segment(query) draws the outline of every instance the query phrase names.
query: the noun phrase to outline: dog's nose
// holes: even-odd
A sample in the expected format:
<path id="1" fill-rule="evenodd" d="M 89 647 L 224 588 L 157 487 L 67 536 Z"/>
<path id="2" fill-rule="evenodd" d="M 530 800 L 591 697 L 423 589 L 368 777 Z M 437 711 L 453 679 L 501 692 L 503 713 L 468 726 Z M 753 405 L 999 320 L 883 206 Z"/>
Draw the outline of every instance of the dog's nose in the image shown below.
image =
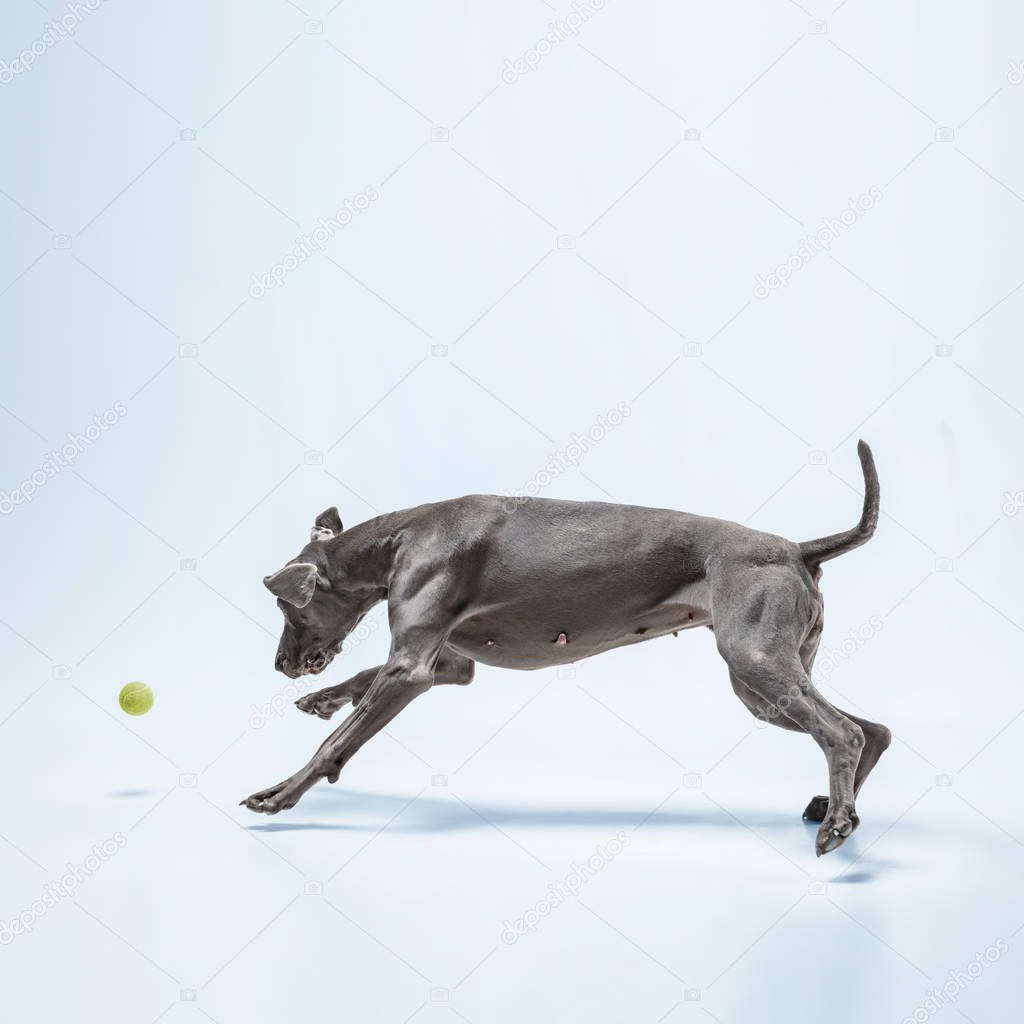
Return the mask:
<path id="1" fill-rule="evenodd" d="M 282 652 L 278 652 L 275 659 L 275 670 L 282 671 L 285 665 L 285 658 Z"/>

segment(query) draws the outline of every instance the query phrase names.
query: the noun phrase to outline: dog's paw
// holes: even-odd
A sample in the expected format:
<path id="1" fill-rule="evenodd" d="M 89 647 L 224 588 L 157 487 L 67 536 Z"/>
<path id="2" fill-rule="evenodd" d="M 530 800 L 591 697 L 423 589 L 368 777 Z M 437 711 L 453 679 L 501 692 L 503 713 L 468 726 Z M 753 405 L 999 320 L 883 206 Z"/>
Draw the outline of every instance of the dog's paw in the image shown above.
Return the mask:
<path id="1" fill-rule="evenodd" d="M 305 713 L 316 716 L 324 720 L 329 720 L 338 710 L 352 702 L 352 696 L 338 687 L 330 688 L 305 695 L 294 702 L 296 707 Z"/>
<path id="2" fill-rule="evenodd" d="M 803 820 L 818 823 L 823 821 L 827 812 L 829 800 L 827 796 L 818 795 L 812 798 L 803 812 L 802 816 Z"/>
<path id="3" fill-rule="evenodd" d="M 858 826 L 860 820 L 852 807 L 846 808 L 842 807 L 835 813 L 827 812 L 818 831 L 815 844 L 816 853 L 819 857 L 838 848 Z"/>
<path id="4" fill-rule="evenodd" d="M 239 806 L 244 806 L 257 813 L 273 814 L 289 809 L 297 804 L 302 794 L 302 790 L 295 786 L 291 779 L 273 787 L 256 793 L 241 801 Z"/>

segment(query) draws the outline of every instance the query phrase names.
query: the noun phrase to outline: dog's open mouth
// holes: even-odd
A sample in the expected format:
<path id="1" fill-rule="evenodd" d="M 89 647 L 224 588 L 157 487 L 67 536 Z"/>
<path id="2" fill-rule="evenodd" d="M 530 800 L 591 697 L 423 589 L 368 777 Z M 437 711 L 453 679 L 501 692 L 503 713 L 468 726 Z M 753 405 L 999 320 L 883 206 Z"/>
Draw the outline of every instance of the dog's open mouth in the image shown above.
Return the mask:
<path id="1" fill-rule="evenodd" d="M 303 665 L 302 674 L 309 674 L 314 675 L 318 674 L 324 670 L 332 659 L 324 652 L 320 652 L 315 655 L 308 657 Z"/>

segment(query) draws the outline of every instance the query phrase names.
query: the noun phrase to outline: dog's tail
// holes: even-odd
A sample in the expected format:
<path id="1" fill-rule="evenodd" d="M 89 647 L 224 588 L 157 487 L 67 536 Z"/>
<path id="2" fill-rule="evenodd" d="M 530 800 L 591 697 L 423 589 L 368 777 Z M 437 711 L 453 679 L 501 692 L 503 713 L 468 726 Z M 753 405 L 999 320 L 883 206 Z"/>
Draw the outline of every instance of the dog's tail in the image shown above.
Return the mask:
<path id="1" fill-rule="evenodd" d="M 799 548 L 802 558 L 812 571 L 822 562 L 834 558 L 867 542 L 874 533 L 878 522 L 880 490 L 877 473 L 870 447 L 861 439 L 858 443 L 858 452 L 864 478 L 865 491 L 862 517 L 855 528 L 841 533 L 800 543 Z"/>

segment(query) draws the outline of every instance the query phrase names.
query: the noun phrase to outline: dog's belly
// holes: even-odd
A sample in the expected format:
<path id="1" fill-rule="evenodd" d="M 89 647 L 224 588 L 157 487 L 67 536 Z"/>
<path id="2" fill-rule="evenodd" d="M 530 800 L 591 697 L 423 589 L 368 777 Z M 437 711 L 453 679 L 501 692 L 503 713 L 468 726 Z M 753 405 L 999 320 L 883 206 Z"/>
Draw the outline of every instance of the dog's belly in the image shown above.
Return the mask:
<path id="1" fill-rule="evenodd" d="M 683 587 L 666 600 L 647 607 L 616 603 L 613 597 L 598 611 L 574 607 L 572 601 L 535 602 L 528 605 L 512 602 L 474 612 L 470 609 L 449 638 L 448 645 L 458 653 L 481 663 L 503 668 L 538 669 L 566 664 L 623 646 L 712 623 L 707 586 L 701 581 Z"/>

